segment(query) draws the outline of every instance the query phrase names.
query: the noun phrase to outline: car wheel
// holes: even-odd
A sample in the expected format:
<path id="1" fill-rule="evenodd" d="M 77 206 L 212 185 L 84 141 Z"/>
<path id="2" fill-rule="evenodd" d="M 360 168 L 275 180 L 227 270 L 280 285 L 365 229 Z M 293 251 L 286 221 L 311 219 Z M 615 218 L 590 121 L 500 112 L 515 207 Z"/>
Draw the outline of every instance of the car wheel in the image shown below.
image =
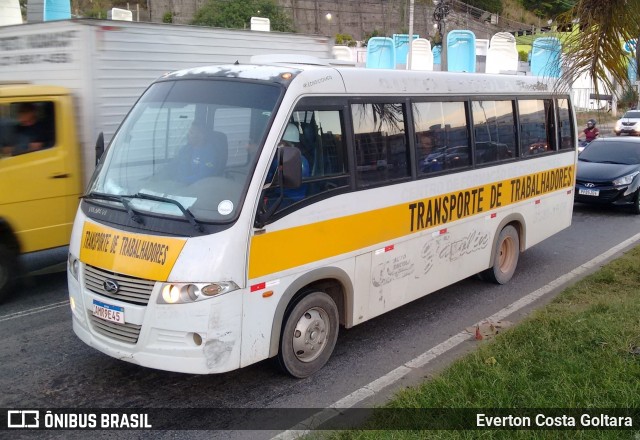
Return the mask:
<path id="1" fill-rule="evenodd" d="M 517 266 L 519 255 L 519 238 L 517 230 L 511 225 L 507 225 L 500 233 L 496 242 L 494 261 L 493 266 L 482 272 L 482 278 L 486 280 L 499 284 L 506 284 L 512 277 Z"/>
<path id="2" fill-rule="evenodd" d="M 0 243 L 0 302 L 2 302 L 9 294 L 11 290 L 15 285 L 16 275 L 18 272 L 18 264 L 17 255 L 6 246 Z"/>
<path id="3" fill-rule="evenodd" d="M 634 214 L 639 215 L 640 215 L 640 188 L 636 190 L 633 202 L 632 210 Z"/>
<path id="4" fill-rule="evenodd" d="M 305 378 L 316 372 L 325 365 L 332 353 L 337 339 L 339 326 L 339 319 L 337 306 L 331 297 L 325 293 L 317 291 L 306 295 L 295 304 L 288 314 L 282 331 L 278 356 L 278 363 L 282 370 L 297 378 Z"/>

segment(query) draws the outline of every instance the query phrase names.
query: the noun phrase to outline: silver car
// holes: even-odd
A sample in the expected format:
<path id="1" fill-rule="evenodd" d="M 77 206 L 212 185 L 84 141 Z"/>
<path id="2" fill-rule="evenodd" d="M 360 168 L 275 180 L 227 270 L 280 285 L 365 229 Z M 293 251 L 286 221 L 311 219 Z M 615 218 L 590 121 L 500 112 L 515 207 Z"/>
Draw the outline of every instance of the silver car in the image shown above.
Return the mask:
<path id="1" fill-rule="evenodd" d="M 619 136 L 624 133 L 624 134 L 635 135 L 640 135 L 640 110 L 629 110 L 615 123 L 614 130 L 615 134 Z"/>

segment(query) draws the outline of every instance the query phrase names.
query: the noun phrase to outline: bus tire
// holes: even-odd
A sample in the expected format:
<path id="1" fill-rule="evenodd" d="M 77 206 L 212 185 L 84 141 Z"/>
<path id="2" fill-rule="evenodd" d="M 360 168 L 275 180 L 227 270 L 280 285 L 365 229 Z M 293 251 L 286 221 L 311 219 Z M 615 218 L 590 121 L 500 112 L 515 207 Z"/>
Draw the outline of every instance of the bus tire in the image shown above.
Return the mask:
<path id="1" fill-rule="evenodd" d="M 18 264 L 17 255 L 13 252 L 4 244 L 0 243 L 0 302 L 3 302 L 9 294 L 10 290 L 14 287 L 18 269 Z"/>
<path id="2" fill-rule="evenodd" d="M 493 266 L 482 272 L 482 278 L 488 281 L 499 284 L 506 284 L 512 277 L 517 266 L 519 255 L 519 238 L 518 233 L 515 227 L 511 225 L 507 225 L 501 231 L 496 242 L 494 261 Z"/>
<path id="3" fill-rule="evenodd" d="M 339 326 L 339 318 L 337 306 L 331 297 L 324 292 L 316 291 L 305 296 L 295 303 L 286 316 L 286 320 L 281 335 L 277 360 L 280 367 L 283 371 L 297 378 L 304 378 L 311 375 L 323 367 L 331 356 L 337 339 Z"/>

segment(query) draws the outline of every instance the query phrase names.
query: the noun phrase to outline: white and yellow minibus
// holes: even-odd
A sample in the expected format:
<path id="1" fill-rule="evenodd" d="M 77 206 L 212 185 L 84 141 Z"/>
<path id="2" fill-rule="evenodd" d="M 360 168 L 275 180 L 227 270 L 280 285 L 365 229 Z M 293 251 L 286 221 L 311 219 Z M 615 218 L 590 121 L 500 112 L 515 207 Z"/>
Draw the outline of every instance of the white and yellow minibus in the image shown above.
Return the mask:
<path id="1" fill-rule="evenodd" d="M 73 228 L 68 265 L 68 281 L 74 331 L 83 342 L 113 357 L 156 369 L 199 374 L 227 372 L 275 356 L 283 370 L 296 377 L 307 377 L 321 368 L 330 359 L 340 327 L 351 327 L 477 273 L 496 283 L 507 283 L 516 269 L 519 253 L 571 225 L 576 148 L 575 120 L 569 96 L 556 91 L 545 79 L 522 76 L 380 70 L 333 66 L 300 58 L 299 63 L 241 64 L 196 68 L 168 74 L 153 83 L 130 111 L 104 154 L 82 199 Z M 193 128 L 204 131 L 199 146 L 194 141 Z"/>

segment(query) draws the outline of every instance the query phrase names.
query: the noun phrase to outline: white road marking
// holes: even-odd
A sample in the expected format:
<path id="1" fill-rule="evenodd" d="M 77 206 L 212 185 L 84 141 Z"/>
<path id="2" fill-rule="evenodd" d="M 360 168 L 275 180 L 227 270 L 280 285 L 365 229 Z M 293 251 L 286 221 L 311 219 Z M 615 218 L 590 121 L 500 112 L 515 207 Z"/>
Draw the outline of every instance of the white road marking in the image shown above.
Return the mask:
<path id="1" fill-rule="evenodd" d="M 7 321 L 42 312 L 65 306 L 69 305 L 69 299 L 64 301 L 60 302 L 38 307 L 29 309 L 11 314 L 2 316 L 0 316 L 0 322 Z"/>
<path id="2" fill-rule="evenodd" d="M 311 433 L 312 429 L 340 414 L 340 409 L 351 408 L 380 391 L 387 386 L 391 385 L 415 369 L 420 368 L 469 339 L 472 335 L 464 330 L 413 359 L 339 400 L 288 430 L 283 432 L 272 438 L 272 440 L 294 440 Z M 568 273 L 561 276 L 544 286 L 530 293 L 485 319 L 475 324 L 474 327 L 487 321 L 496 322 L 502 320 L 532 303 L 561 286 L 585 274 L 616 254 L 640 240 L 640 232 Z"/>

